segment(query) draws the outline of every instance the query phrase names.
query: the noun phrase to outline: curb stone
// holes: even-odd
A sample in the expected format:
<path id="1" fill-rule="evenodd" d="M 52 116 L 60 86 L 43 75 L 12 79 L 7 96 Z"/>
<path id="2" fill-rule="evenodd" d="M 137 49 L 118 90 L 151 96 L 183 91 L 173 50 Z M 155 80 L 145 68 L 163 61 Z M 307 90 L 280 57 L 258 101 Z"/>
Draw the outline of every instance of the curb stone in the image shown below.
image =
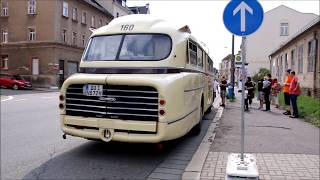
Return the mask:
<path id="1" fill-rule="evenodd" d="M 195 180 L 199 180 L 200 178 L 201 172 L 206 159 L 214 140 L 215 136 L 215 129 L 218 125 L 220 121 L 224 108 L 222 107 L 216 107 L 220 105 L 216 103 L 215 102 L 214 107 L 218 109 L 217 110 L 216 116 L 214 118 L 206 134 L 198 148 L 196 152 L 187 166 L 183 174 L 182 175 L 182 180 L 188 180 L 190 179 Z"/>

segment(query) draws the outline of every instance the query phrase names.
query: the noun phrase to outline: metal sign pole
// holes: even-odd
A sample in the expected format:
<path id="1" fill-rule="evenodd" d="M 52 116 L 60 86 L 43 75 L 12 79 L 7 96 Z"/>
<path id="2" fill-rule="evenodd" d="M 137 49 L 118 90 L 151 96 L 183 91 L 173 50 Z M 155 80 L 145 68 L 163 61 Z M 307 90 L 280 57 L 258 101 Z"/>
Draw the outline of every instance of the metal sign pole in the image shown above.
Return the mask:
<path id="1" fill-rule="evenodd" d="M 242 90 L 241 107 L 241 161 L 245 160 L 244 159 L 244 135 L 245 131 L 244 122 L 244 104 L 245 90 L 244 85 L 245 87 L 245 78 L 246 74 L 245 70 L 246 52 L 246 37 L 242 37 L 242 47 L 241 45 L 242 51 Z"/>

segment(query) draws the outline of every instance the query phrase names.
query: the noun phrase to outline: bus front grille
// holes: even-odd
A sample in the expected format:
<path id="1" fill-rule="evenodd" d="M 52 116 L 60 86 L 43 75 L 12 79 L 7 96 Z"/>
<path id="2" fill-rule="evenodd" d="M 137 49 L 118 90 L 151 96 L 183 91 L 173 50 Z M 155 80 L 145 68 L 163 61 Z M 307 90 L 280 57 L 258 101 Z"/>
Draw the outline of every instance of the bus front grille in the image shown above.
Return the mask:
<path id="1" fill-rule="evenodd" d="M 130 120 L 153 121 L 158 121 L 158 93 L 156 89 L 152 87 L 144 86 L 137 86 L 115 85 L 103 85 L 103 96 L 99 97 L 95 96 L 89 96 L 83 95 L 83 84 L 75 84 L 68 87 L 66 93 L 66 115 L 77 116 L 91 117 L 106 118 L 115 119 Z"/>

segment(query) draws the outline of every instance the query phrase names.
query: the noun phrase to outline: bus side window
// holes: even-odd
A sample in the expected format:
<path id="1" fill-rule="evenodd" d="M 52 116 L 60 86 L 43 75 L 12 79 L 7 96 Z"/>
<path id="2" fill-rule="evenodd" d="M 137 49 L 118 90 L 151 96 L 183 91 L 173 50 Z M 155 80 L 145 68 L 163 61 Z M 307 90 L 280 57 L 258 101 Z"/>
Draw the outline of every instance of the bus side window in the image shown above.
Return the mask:
<path id="1" fill-rule="evenodd" d="M 203 51 L 199 48 L 198 47 L 197 58 L 197 63 L 198 67 L 201 67 L 202 69 L 203 65 Z"/>
<path id="2" fill-rule="evenodd" d="M 197 46 L 195 45 L 191 42 L 189 42 L 189 50 L 188 48 L 189 54 L 189 61 L 190 61 L 189 63 L 196 66 L 197 64 Z"/>

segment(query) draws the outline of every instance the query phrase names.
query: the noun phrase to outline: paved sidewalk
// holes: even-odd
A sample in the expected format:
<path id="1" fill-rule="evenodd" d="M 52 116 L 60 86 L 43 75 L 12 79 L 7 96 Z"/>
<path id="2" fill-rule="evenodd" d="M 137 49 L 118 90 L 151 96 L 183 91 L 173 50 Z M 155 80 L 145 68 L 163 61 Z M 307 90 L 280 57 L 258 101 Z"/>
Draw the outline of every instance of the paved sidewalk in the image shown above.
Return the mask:
<path id="1" fill-rule="evenodd" d="M 319 170 L 320 166 L 319 157 L 319 128 L 314 127 L 308 123 L 302 121 L 298 119 L 292 119 L 286 116 L 282 115 L 282 111 L 272 108 L 271 112 L 266 112 L 255 109 L 259 106 L 255 101 L 250 111 L 251 112 L 245 113 L 245 153 L 252 153 L 256 156 L 259 174 L 259 179 L 273 179 L 277 180 L 286 179 L 300 179 L 315 180 L 320 179 Z M 234 103 L 228 103 L 219 122 L 215 131 L 216 135 L 201 172 L 201 179 L 225 179 L 226 166 L 227 162 L 227 155 L 232 152 L 240 153 L 240 100 Z"/>

